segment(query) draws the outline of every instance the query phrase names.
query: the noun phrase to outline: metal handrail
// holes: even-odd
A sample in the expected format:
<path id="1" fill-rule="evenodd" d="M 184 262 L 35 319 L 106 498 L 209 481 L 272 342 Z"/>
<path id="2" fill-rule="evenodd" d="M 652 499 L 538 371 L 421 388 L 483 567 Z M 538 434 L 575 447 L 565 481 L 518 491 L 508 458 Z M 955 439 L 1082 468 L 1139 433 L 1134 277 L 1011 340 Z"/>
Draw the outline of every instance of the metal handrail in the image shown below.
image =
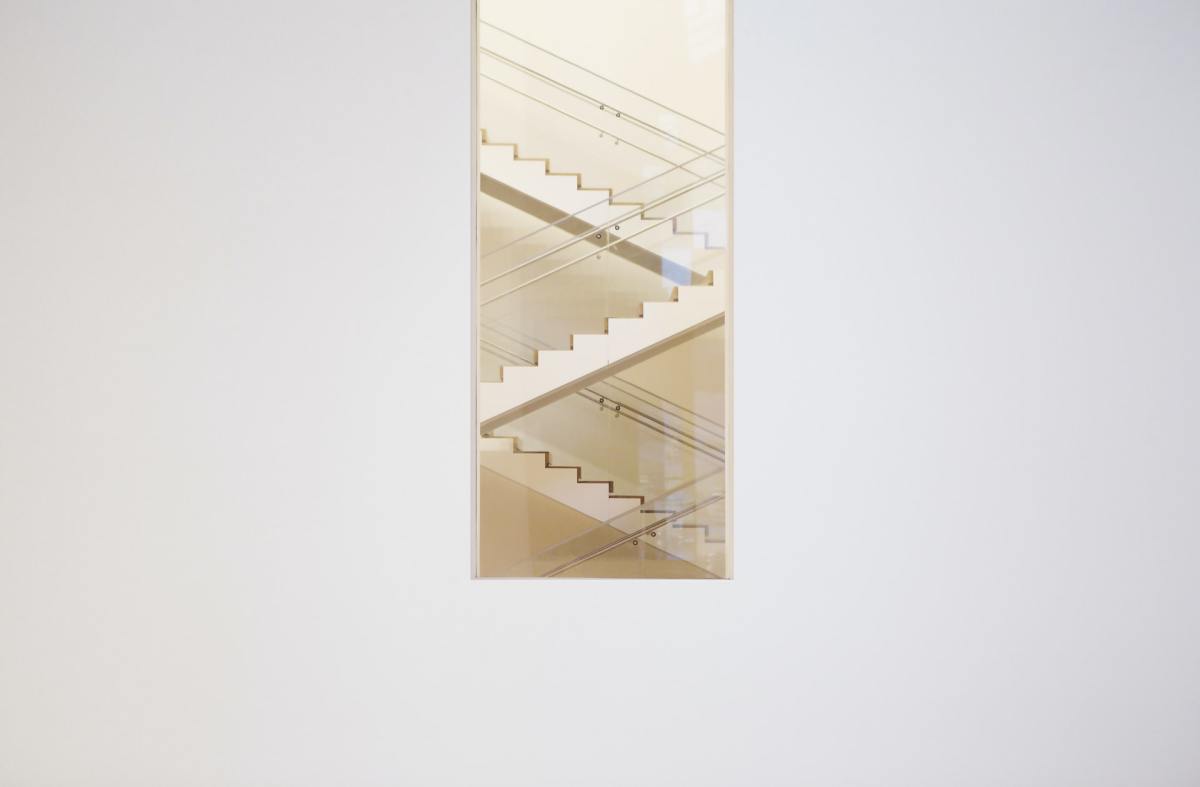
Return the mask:
<path id="1" fill-rule="evenodd" d="M 704 157 L 703 154 L 670 168 L 632 186 L 626 188 L 579 210 L 554 222 L 549 223 L 481 255 L 481 258 L 485 258 L 541 232 L 574 218 L 578 218 L 584 213 L 597 207 L 607 204 L 611 204 L 615 198 L 640 188 L 655 180 L 680 169 Z M 726 147 L 722 145 L 708 152 L 711 153 Z M 485 143 L 489 144 L 504 145 L 511 143 Z"/>
<path id="2" fill-rule="evenodd" d="M 586 231 L 577 235 L 506 270 L 480 282 L 481 287 L 491 283 L 580 242 L 585 240 L 598 231 L 602 232 L 638 216 L 651 209 L 662 205 L 725 176 L 727 172 L 723 170 L 680 188 L 662 197 L 657 198 L 615 218 L 611 218 L 606 222 L 594 225 Z"/>
<path id="3" fill-rule="evenodd" d="M 696 431 L 704 432 L 716 439 L 724 442 L 723 434 L 670 411 L 669 409 L 644 398 L 613 383 L 606 380 L 599 383 L 607 386 L 617 392 L 622 398 L 629 397 L 663 413 L 664 418 L 671 419 L 687 425 Z M 711 448 L 721 454 L 721 461 L 724 461 L 724 448 L 704 442 L 697 437 L 691 437 L 694 441 Z M 663 420 L 654 419 L 650 416 L 645 416 L 666 427 L 675 431 L 684 431 L 678 427 L 672 425 Z M 685 409 L 664 399 L 662 400 L 679 409 Z M 628 385 L 628 382 L 614 375 L 612 379 L 616 379 Z M 615 396 L 606 397 L 615 400 Z"/>
<path id="4" fill-rule="evenodd" d="M 624 378 L 614 375 L 611 379 L 619 380 L 623 385 L 632 387 L 666 403 L 672 407 L 698 419 L 705 421 L 716 429 L 723 430 L 724 426 L 720 423 L 708 417 L 682 406 Z M 651 401 L 631 391 L 625 390 L 611 382 L 605 383 L 626 395 L 631 396 L 645 402 L 651 406 L 669 413 L 668 408 Z M 671 416 L 691 425 L 723 440 L 723 433 L 689 420 L 685 417 L 675 414 Z"/>
<path id="5" fill-rule="evenodd" d="M 665 421 L 640 411 L 629 405 L 598 393 L 589 388 L 583 390 L 598 398 L 592 399 L 582 392 L 577 392 L 593 404 L 597 404 L 603 409 L 614 412 L 617 416 L 625 415 L 635 422 L 664 436 L 682 443 L 693 450 L 719 462 L 724 463 L 724 451 L 717 446 L 705 442 L 694 436 L 687 435 L 683 430 L 672 426 Z M 684 436 L 678 437 L 668 432 L 674 432 Z M 652 423 L 643 423 L 639 418 Z"/>
<path id="6" fill-rule="evenodd" d="M 574 120 L 592 129 L 608 135 L 643 153 L 670 164 L 676 164 L 673 160 L 653 152 L 611 132 L 536 97 L 522 91 L 494 77 L 480 73 L 480 77 L 503 87 L 526 98 Z M 698 174 L 684 168 L 686 172 L 699 176 Z"/>
<path id="7" fill-rule="evenodd" d="M 480 52 L 489 56 L 575 97 L 615 117 L 645 128 L 657 135 L 696 152 L 703 151 L 704 148 L 686 140 L 626 111 L 619 110 L 603 101 L 580 90 L 557 80 L 526 65 L 484 47 L 479 46 Z M 724 158 L 712 157 L 724 163 Z"/>
<path id="8" fill-rule="evenodd" d="M 592 550 L 577 557 L 565 564 L 542 574 L 541 577 L 554 577 L 576 566 L 595 558 L 644 535 L 691 514 L 714 503 L 725 499 L 725 494 L 714 494 L 699 503 L 693 505 L 619 538 L 610 543 Z"/>
<path id="9" fill-rule="evenodd" d="M 722 136 L 725 136 L 724 132 L 670 107 L 647 96 L 631 89 L 543 47 L 533 43 L 511 32 L 480 18 L 480 24 L 493 29 L 538 50 L 627 92 L 694 123 Z"/>
<path id="10" fill-rule="evenodd" d="M 721 198 L 725 195 L 724 191 L 717 195 L 662 219 L 650 226 L 637 231 L 624 238 L 620 238 L 601 247 L 591 250 L 586 254 L 531 279 L 502 293 L 480 302 L 478 306 L 482 307 L 494 302 L 560 271 L 592 257 L 595 253 L 604 251 L 616 245 L 627 241 L 678 217 Z"/>

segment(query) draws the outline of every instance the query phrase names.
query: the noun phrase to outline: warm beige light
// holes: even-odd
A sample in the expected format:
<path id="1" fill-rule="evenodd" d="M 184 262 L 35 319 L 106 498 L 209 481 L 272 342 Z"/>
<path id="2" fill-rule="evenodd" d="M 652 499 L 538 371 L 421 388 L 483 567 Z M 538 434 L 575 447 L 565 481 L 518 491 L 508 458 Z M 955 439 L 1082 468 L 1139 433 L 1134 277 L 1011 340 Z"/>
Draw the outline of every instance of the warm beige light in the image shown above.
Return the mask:
<path id="1" fill-rule="evenodd" d="M 617 0 L 594 25 L 596 6 L 576 0 L 480 0 L 478 37 L 478 355 L 478 575 L 482 577 L 611 577 L 720 578 L 729 576 L 726 445 L 728 304 L 729 298 L 726 9 L 725 0 Z M 620 20 L 635 17 L 656 22 L 631 31 Z"/>

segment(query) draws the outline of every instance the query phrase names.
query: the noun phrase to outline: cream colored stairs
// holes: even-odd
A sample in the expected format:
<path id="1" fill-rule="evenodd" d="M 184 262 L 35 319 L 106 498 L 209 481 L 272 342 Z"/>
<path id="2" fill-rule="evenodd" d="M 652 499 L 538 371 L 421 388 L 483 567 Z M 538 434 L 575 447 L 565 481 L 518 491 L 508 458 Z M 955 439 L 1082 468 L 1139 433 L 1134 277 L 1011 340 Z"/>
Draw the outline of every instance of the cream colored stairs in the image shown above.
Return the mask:
<path id="1" fill-rule="evenodd" d="M 727 220 L 723 201 L 712 205 L 699 208 L 672 220 L 672 228 L 675 235 L 692 235 L 701 236 L 703 248 L 707 250 L 723 250 L 728 246 L 727 231 Z"/>
<path id="2" fill-rule="evenodd" d="M 517 143 L 489 141 L 486 130 L 482 130 L 482 143 L 479 162 L 480 172 L 547 204 L 571 214 L 584 210 L 612 195 L 611 188 L 583 187 L 582 174 L 553 172 L 547 158 L 521 157 Z M 629 208 L 624 206 L 623 211 L 628 212 Z"/>
<path id="3" fill-rule="evenodd" d="M 515 437 L 482 437 L 479 442 L 480 464 L 511 480 L 602 522 L 608 521 L 635 511 L 644 503 L 644 497 L 614 494 L 612 481 L 583 480 L 581 467 L 553 465 L 550 453 L 546 451 L 522 451 Z"/>
<path id="4" fill-rule="evenodd" d="M 517 484 L 605 524 L 551 548 L 539 556 L 543 571 L 582 561 L 592 553 L 629 544 L 636 546 L 641 542 L 717 575 L 725 574 L 726 560 L 723 495 L 723 473 L 713 473 L 647 504 L 643 496 L 614 494 L 612 481 L 583 480 L 581 467 L 555 465 L 551 452 L 523 450 L 517 437 L 484 436 L 479 441 L 479 465 Z"/>
<path id="5" fill-rule="evenodd" d="M 607 318 L 605 334 L 572 334 L 570 349 L 538 351 L 535 366 L 502 366 L 500 382 L 481 382 L 479 386 L 478 410 L 481 427 L 486 431 L 624 369 L 651 355 L 723 322 L 725 310 L 725 290 L 721 272 L 711 271 L 705 284 L 676 287 L 673 301 L 643 303 L 640 318 Z"/>
<path id="6" fill-rule="evenodd" d="M 692 223 L 724 210 L 710 203 L 676 215 L 688 208 L 720 194 L 723 190 L 723 174 L 719 172 L 700 179 L 695 190 L 651 209 L 657 216 L 646 216 L 647 203 L 632 201 L 613 201 L 611 188 L 583 186 L 582 174 L 553 172 L 549 158 L 521 157 L 518 143 L 489 141 L 486 130 L 482 130 L 482 145 L 480 149 L 480 173 L 568 215 L 578 214 L 590 225 L 604 228 L 606 243 L 624 239 L 646 249 L 650 249 L 686 266 L 707 252 L 723 250 L 721 246 L 709 245 L 709 232 L 692 230 Z"/>

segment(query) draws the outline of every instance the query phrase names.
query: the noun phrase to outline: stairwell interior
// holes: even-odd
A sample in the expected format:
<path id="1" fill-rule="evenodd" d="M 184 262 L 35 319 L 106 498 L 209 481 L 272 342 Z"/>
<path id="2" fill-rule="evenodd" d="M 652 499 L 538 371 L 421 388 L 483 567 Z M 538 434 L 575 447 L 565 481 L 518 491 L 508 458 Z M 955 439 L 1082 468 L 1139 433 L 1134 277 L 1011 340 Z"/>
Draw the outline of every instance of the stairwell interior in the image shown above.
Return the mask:
<path id="1" fill-rule="evenodd" d="M 728 345 L 730 291 L 727 10 L 724 0 L 618 0 L 599 7 L 576 0 L 479 0 L 477 24 L 477 217 L 476 312 L 477 520 L 475 566 L 478 577 L 722 579 L 731 575 L 727 449 Z"/>

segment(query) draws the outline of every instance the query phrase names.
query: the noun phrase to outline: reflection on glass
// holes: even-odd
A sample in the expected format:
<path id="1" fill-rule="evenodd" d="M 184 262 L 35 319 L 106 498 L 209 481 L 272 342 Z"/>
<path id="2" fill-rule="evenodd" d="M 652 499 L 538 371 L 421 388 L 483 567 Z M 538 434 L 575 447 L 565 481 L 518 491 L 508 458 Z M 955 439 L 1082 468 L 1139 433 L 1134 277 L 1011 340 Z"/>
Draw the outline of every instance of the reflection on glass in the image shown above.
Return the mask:
<path id="1" fill-rule="evenodd" d="M 726 6 L 724 0 L 614 0 L 601 13 L 582 0 L 478 0 L 478 336 L 479 504 L 477 572 L 480 577 L 583 577 L 724 578 L 729 576 L 726 489 L 726 307 L 729 270 L 726 146 Z"/>

